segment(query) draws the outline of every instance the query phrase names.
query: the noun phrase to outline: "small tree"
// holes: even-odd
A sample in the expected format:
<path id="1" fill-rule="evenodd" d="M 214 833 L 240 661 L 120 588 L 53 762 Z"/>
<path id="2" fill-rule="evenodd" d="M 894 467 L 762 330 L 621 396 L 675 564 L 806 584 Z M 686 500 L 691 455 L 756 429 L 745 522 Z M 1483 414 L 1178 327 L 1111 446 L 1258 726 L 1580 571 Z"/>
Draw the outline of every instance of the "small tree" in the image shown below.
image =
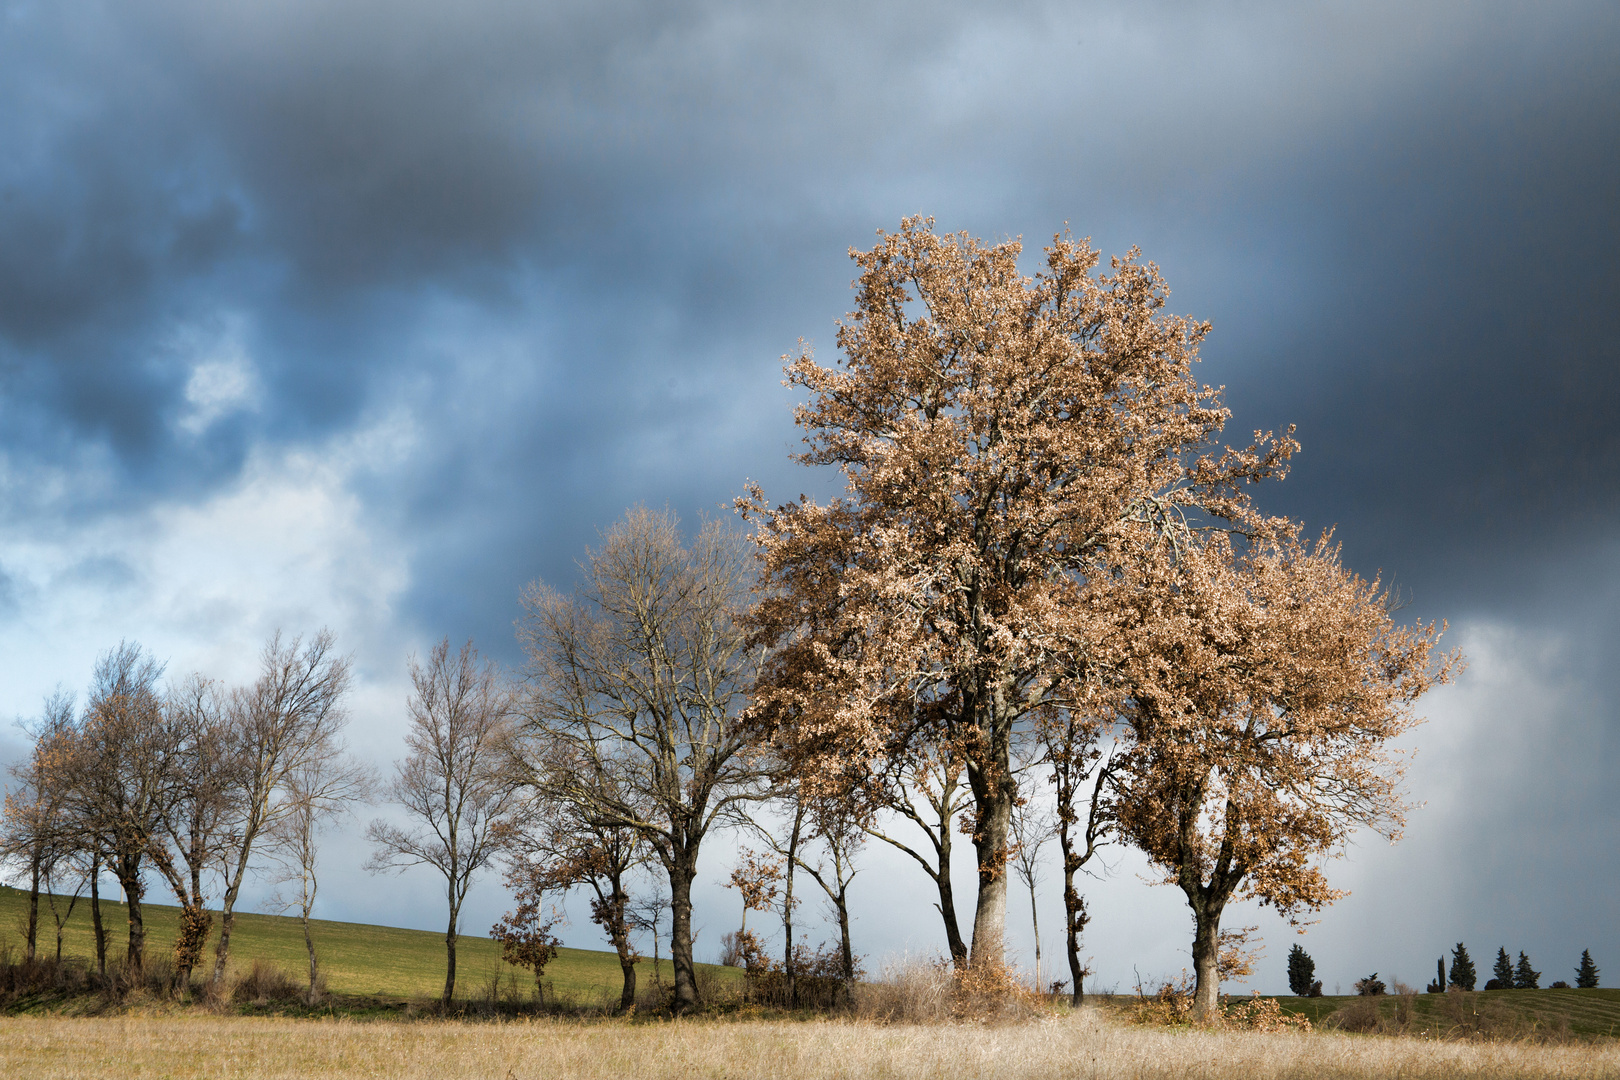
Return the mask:
<path id="1" fill-rule="evenodd" d="M 1477 977 L 1474 965 L 1464 943 L 1458 942 L 1452 954 L 1451 969 L 1448 986 L 1465 991 L 1473 991 L 1476 985 Z"/>
<path id="2" fill-rule="evenodd" d="M 376 849 L 366 868 L 373 872 L 426 864 L 445 876 L 449 914 L 446 933 L 447 965 L 442 1001 L 448 1006 L 454 994 L 460 910 L 474 879 L 499 853 L 497 829 L 511 807 L 514 791 L 501 770 L 511 727 L 511 701 L 492 664 L 480 664 L 477 651 L 470 641 L 453 657 L 446 638 L 436 645 L 425 668 L 412 658 L 409 665 L 414 691 L 408 705 L 412 722 L 406 736 L 408 756 L 397 764 L 396 776 L 385 790 L 419 825 L 406 830 L 375 819 L 366 832 Z"/>
<path id="3" fill-rule="evenodd" d="M 518 904 L 491 928 L 491 937 L 502 944 L 502 959 L 509 964 L 530 970 L 535 977 L 537 1002 L 544 1004 L 543 974 L 546 966 L 556 957 L 561 942 L 552 932 L 560 917 L 554 913 L 548 918 L 542 911 L 543 894 L 553 887 L 554 880 L 550 868 L 519 860 L 509 867 L 505 882 L 514 892 Z"/>
<path id="4" fill-rule="evenodd" d="M 1519 951 L 1518 962 L 1513 973 L 1512 987 L 1516 989 L 1539 989 L 1539 978 L 1541 973 L 1532 969 L 1531 964 L 1525 952 Z"/>
<path id="5" fill-rule="evenodd" d="M 1021 783 L 1020 801 L 1015 805 L 1010 824 L 1010 833 L 1013 845 L 1010 860 L 1016 876 L 1025 886 L 1029 895 L 1034 943 L 1034 984 L 1037 989 L 1043 986 L 1041 979 L 1041 945 L 1038 920 L 1037 889 L 1041 879 L 1040 850 L 1056 833 L 1056 823 L 1050 813 L 1036 803 L 1036 793 L 1029 784 Z"/>
<path id="6" fill-rule="evenodd" d="M 1579 966 L 1576 970 L 1576 988 L 1596 988 L 1600 985 L 1598 979 L 1599 971 L 1591 957 L 1589 950 L 1583 949 Z"/>
<path id="7" fill-rule="evenodd" d="M 1308 996 L 1314 977 L 1315 963 L 1308 953 L 1297 943 L 1291 947 L 1287 962 L 1288 981 L 1291 993 L 1297 996 Z"/>
<path id="8" fill-rule="evenodd" d="M 1500 989 L 1510 989 L 1514 987 L 1514 971 L 1512 962 L 1504 946 L 1499 948 L 1498 955 L 1493 966 L 1493 976 Z"/>
<path id="9" fill-rule="evenodd" d="M 317 869 L 320 834 L 333 820 L 350 813 L 356 803 L 370 802 L 378 782 L 371 768 L 349 758 L 335 742 L 305 762 L 288 780 L 285 796 L 291 807 L 275 821 L 270 831 L 271 851 L 281 864 L 275 880 L 291 886 L 297 891 L 287 898 L 278 893 L 273 900 L 283 908 L 297 908 L 302 926 L 308 962 L 307 1003 L 315 1005 L 319 995 L 319 965 L 310 920 L 318 889 Z"/>
<path id="10" fill-rule="evenodd" d="M 1380 996 L 1386 993 L 1386 984 L 1378 977 L 1378 973 L 1374 972 L 1373 974 L 1363 979 L 1358 980 L 1353 984 L 1358 996 Z"/>

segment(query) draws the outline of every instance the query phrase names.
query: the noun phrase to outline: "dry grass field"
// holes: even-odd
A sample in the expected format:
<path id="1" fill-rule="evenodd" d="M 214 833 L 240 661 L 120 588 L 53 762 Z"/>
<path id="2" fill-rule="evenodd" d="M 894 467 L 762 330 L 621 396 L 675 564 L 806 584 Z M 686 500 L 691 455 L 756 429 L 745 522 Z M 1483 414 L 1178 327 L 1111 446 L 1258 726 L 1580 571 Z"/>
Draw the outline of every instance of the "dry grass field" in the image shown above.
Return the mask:
<path id="1" fill-rule="evenodd" d="M 537 1080 L 686 1077 L 857 1080 L 864 1078 L 1064 1078 L 1243 1078 L 1553 1078 L 1620 1077 L 1620 1042 L 1555 1045 L 1452 1042 L 1356 1035 L 1222 1033 L 1124 1026 L 1089 1008 L 1047 1020 L 987 1027 L 975 1025 L 883 1026 L 847 1021 L 587 1022 L 545 1019 L 505 1023 L 328 1021 L 181 1015 L 78 1019 L 30 1016 L 0 1019 L 0 1076 L 23 1078 L 118 1077 L 124 1079 L 434 1078 L 438 1080 Z"/>

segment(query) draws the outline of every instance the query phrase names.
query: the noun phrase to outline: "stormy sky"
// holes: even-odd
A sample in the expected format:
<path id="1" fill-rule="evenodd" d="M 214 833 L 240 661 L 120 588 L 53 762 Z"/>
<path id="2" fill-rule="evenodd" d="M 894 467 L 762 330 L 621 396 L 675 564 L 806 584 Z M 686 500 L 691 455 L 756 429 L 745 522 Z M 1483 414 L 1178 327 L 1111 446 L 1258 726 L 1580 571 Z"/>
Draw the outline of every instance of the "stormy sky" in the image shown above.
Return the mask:
<path id="1" fill-rule="evenodd" d="M 538 577 L 567 588 L 584 546 L 636 502 L 719 516 L 749 478 L 779 500 L 833 486 L 787 460 L 798 441 L 779 358 L 804 337 L 832 359 L 834 321 L 851 306 L 849 251 L 917 212 L 991 240 L 1023 236 L 1031 254 L 1065 226 L 1111 253 L 1139 245 L 1170 280 L 1173 309 L 1213 321 L 1200 375 L 1226 388 L 1233 436 L 1295 422 L 1304 451 L 1260 505 L 1337 531 L 1349 565 L 1399 584 L 1411 619 L 1448 620 L 1469 672 L 1425 701 L 1409 779 L 1418 808 L 1400 845 L 1363 838 L 1331 872 L 1351 893 L 1298 940 L 1268 911 L 1227 919 L 1260 924 L 1268 949 L 1251 986 L 1276 991 L 1293 940 L 1312 951 L 1329 992 L 1373 971 L 1421 986 L 1442 951 L 1465 939 L 1482 968 L 1499 945 L 1527 951 L 1548 980 L 1570 977 L 1582 947 L 1620 976 L 1620 780 L 1620 346 L 1620 9 L 1611 3 L 850 4 L 302 0 L 10 2 L 0 12 L 0 715 L 28 718 L 57 684 L 82 693 L 97 653 L 130 637 L 183 671 L 247 680 L 266 635 L 330 627 L 357 662 L 351 742 L 380 765 L 401 753 L 406 656 L 447 634 L 514 664 L 518 589 Z M 1125 851 L 1098 882 L 1086 949 L 1105 988 L 1189 966 L 1186 906 Z M 939 952 L 943 943 L 921 876 L 873 851 L 854 895 L 857 946 L 869 959 Z M 355 868 L 363 848 L 355 827 L 331 840 L 325 916 L 436 927 L 443 897 L 426 873 L 383 888 Z M 736 922 L 720 840 L 699 888 L 700 957 Z M 480 932 L 506 904 L 492 883 L 470 905 L 466 928 Z M 1041 910 L 1048 959 L 1061 911 L 1049 872 Z M 1030 961 L 1028 907 L 1014 903 L 1010 930 Z M 582 914 L 566 940 L 598 947 Z M 0 752 L 15 760 L 25 742 L 8 727 Z"/>

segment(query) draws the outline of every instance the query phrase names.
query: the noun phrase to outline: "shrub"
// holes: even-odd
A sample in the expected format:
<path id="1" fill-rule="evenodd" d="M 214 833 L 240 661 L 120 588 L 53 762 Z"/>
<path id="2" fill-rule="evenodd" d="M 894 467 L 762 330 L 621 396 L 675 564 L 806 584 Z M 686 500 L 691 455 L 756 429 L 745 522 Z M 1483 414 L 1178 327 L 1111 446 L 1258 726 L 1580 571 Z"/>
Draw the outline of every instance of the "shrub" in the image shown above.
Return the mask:
<path id="1" fill-rule="evenodd" d="M 1229 1005 L 1223 1012 L 1223 1021 L 1230 1026 L 1267 1033 L 1291 1030 L 1309 1032 L 1313 1028 L 1307 1017 L 1283 1012 L 1279 1003 L 1274 998 L 1261 998 L 1257 990 L 1253 999 Z"/>
<path id="2" fill-rule="evenodd" d="M 261 1007 L 272 1003 L 285 1004 L 296 1003 L 305 995 L 306 987 L 302 986 L 283 970 L 260 959 L 255 959 L 250 970 L 235 982 L 230 993 L 230 1001 L 239 1004 L 249 1004 Z"/>
<path id="3" fill-rule="evenodd" d="M 1373 974 L 1354 983 L 1354 988 L 1359 996 L 1379 996 L 1386 994 L 1386 987 L 1383 981 L 1378 978 L 1378 973 L 1374 972 Z"/>
<path id="4" fill-rule="evenodd" d="M 859 984 L 854 988 L 855 1012 L 860 1018 L 882 1023 L 976 1022 L 1019 1021 L 1046 1015 L 1040 995 L 1023 984 L 1014 970 L 1007 967 L 980 967 L 957 970 L 946 960 L 930 962 L 907 961 L 886 968 L 882 981 Z"/>
<path id="5" fill-rule="evenodd" d="M 1511 984 L 1504 986 L 1500 980 L 1496 978 L 1491 978 L 1485 984 L 1483 989 L 1487 991 L 1511 988 Z"/>
<path id="6" fill-rule="evenodd" d="M 1557 980 L 1552 983 L 1549 988 L 1554 989 L 1566 989 L 1571 988 L 1568 982 L 1561 980 Z"/>

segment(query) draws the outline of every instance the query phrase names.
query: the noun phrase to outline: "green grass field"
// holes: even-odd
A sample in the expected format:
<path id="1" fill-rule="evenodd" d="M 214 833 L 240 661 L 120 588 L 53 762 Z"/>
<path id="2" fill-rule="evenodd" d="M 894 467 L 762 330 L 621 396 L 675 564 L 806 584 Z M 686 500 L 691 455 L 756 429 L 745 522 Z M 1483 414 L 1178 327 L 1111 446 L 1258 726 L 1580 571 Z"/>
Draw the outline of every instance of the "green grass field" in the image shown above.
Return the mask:
<path id="1" fill-rule="evenodd" d="M 1540 1030 L 1555 1030 L 1561 1021 L 1568 1024 L 1570 1033 L 1582 1036 L 1620 1037 L 1620 989 L 1599 988 L 1589 989 L 1490 990 L 1477 992 L 1477 1008 L 1513 1015 L 1532 1022 Z M 1285 1011 L 1304 1015 L 1317 1025 L 1343 1006 L 1366 1000 L 1350 996 L 1326 996 L 1318 998 L 1280 996 L 1276 999 Z M 1413 1002 L 1413 1027 L 1420 1029 L 1441 1018 L 1436 1009 L 1445 1002 L 1441 995 L 1418 994 Z M 1383 1016 L 1393 1016 L 1398 1003 L 1395 997 L 1387 995 L 1375 1000 Z"/>
<path id="2" fill-rule="evenodd" d="M 312 924 L 319 961 L 331 993 L 399 1002 L 436 999 L 442 992 L 447 957 L 442 933 L 316 919 Z M 296 918 L 237 912 L 232 938 L 231 977 L 248 969 L 257 958 L 282 968 L 298 981 L 307 978 L 307 961 L 300 922 Z M 622 976 L 615 953 L 563 948 L 544 973 L 554 993 L 584 1004 L 618 999 Z M 458 944 L 457 998 L 481 997 L 492 976 L 516 974 L 517 986 L 525 992 L 532 988 L 532 977 L 501 962 L 498 943 L 484 937 L 462 935 Z M 170 954 L 179 917 L 176 906 L 143 903 L 149 958 Z M 0 885 L 0 941 L 20 952 L 25 931 L 28 893 Z M 94 944 L 88 898 L 80 898 L 65 926 L 63 957 L 94 958 Z M 123 955 L 128 936 L 125 905 L 102 898 L 110 961 Z M 56 924 L 42 896 L 38 940 L 42 956 L 54 953 Z M 741 974 L 732 969 L 700 964 L 700 974 L 728 980 Z M 639 985 L 644 988 L 655 979 L 652 960 L 638 964 Z M 206 963 L 211 965 L 218 923 L 206 951 Z M 666 958 L 657 973 L 667 982 L 672 974 Z"/>

